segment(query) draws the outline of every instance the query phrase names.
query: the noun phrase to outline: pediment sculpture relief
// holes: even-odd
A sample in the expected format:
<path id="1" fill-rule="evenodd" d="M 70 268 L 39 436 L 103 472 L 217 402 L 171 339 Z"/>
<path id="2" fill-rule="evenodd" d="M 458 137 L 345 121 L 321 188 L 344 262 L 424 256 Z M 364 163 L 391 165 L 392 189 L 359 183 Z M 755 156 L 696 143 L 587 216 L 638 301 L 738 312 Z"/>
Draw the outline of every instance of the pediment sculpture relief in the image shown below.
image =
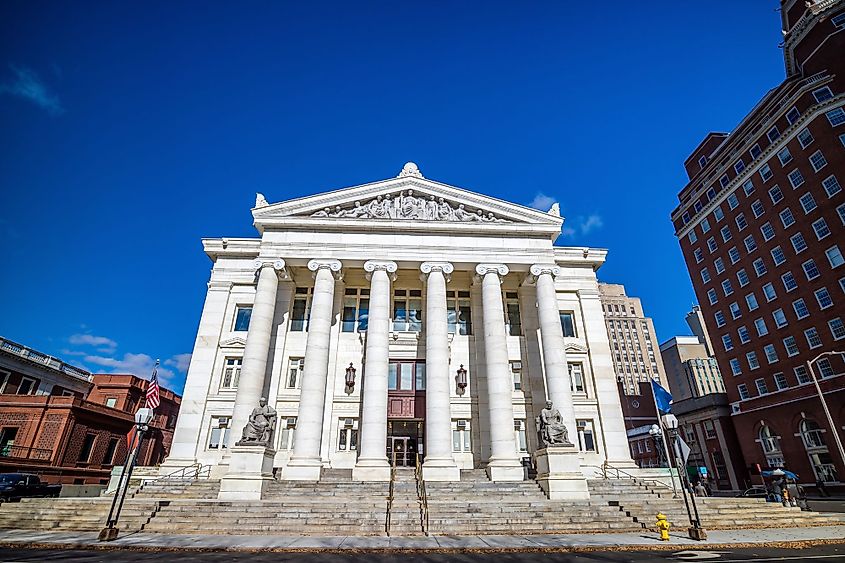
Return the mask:
<path id="1" fill-rule="evenodd" d="M 462 204 L 456 204 L 448 202 L 442 197 L 415 195 L 414 190 L 403 190 L 397 194 L 380 196 L 364 202 L 356 201 L 353 206 L 328 208 L 312 213 L 311 217 L 355 218 L 364 219 L 397 219 L 462 222 L 491 222 L 502 223 L 510 221 L 495 216 L 492 212 L 484 213 L 481 209 L 469 210 Z"/>

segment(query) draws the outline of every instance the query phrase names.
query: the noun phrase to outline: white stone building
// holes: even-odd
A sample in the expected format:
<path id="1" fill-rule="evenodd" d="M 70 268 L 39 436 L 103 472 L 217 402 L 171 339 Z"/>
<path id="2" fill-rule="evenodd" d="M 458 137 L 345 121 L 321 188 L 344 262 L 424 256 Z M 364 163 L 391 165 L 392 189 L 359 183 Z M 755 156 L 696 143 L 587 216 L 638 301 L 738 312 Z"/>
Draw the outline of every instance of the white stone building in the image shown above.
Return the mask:
<path id="1" fill-rule="evenodd" d="M 353 468 L 353 479 L 387 480 L 391 458 L 398 464 L 413 464 L 417 453 L 422 454 L 425 479 L 458 480 L 462 469 L 485 468 L 493 480 L 523 479 L 523 459 L 539 448 L 534 419 L 549 399 L 561 412 L 583 474 L 594 474 L 605 461 L 617 467 L 632 468 L 595 272 L 607 257 L 604 249 L 552 246 L 564 223 L 555 206 L 548 214 L 424 178 L 414 163 L 407 163 L 398 177 L 274 204 L 259 194 L 252 213 L 259 238 L 202 240 L 213 267 L 167 467 L 209 463 L 218 477 L 241 471 L 235 446 L 252 410 L 264 396 L 279 415 L 272 446 L 266 450 L 278 479 L 318 479 L 322 468 Z M 354 368 L 354 385 L 346 385 L 348 367 Z"/>

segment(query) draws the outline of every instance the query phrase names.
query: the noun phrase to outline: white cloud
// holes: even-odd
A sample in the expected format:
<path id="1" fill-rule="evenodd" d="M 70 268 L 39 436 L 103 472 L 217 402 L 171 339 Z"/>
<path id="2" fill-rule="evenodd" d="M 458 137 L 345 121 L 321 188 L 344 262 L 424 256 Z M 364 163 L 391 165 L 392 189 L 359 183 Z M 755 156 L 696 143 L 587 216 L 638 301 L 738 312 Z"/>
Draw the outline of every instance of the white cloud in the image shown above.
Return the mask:
<path id="1" fill-rule="evenodd" d="M 555 202 L 555 199 L 542 193 L 538 192 L 528 206 L 542 211 L 548 211 Z"/>
<path id="2" fill-rule="evenodd" d="M 190 365 L 191 355 L 190 353 L 186 353 L 182 354 L 178 354 L 169 359 L 165 360 L 164 364 L 170 366 L 174 367 L 178 372 L 183 373 L 187 372 L 189 365 Z"/>
<path id="3" fill-rule="evenodd" d="M 60 115 L 65 111 L 57 96 L 48 91 L 46 86 L 32 69 L 10 65 L 14 77 L 9 81 L 0 85 L 0 94 L 7 94 L 30 101 L 45 110 L 52 115 Z"/>
<path id="4" fill-rule="evenodd" d="M 116 374 L 132 374 L 144 379 L 149 379 L 152 373 L 155 363 L 155 359 L 146 354 L 142 354 L 125 353 L 122 358 L 116 358 L 112 357 L 91 355 L 85 356 L 84 361 L 89 364 L 100 366 L 107 368 L 106 372 Z M 159 380 L 162 385 L 166 385 L 173 381 L 176 375 L 172 370 L 165 367 L 159 366 L 157 373 Z"/>
<path id="5" fill-rule="evenodd" d="M 593 231 L 603 227 L 603 220 L 599 214 L 592 214 L 588 216 L 577 216 L 572 218 L 568 218 L 565 223 L 567 225 L 563 227 L 562 232 L 563 236 L 585 235 Z"/>
<path id="6" fill-rule="evenodd" d="M 115 351 L 117 347 L 117 343 L 113 340 L 106 337 L 98 336 L 87 334 L 75 334 L 70 336 L 69 340 L 70 344 L 76 345 L 91 346 L 99 347 L 98 351 L 102 353 L 111 353 Z"/>
<path id="7" fill-rule="evenodd" d="M 599 215 L 593 214 L 588 216 L 585 220 L 583 220 L 580 226 L 582 234 L 587 234 L 593 230 L 603 227 L 603 220 Z"/>

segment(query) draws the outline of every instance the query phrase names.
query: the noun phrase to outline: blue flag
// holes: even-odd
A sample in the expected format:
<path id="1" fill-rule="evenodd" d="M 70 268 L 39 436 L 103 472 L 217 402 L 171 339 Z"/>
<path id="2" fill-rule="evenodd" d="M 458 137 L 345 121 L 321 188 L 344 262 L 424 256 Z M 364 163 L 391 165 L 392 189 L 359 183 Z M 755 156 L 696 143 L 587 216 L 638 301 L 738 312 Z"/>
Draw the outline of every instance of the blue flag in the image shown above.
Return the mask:
<path id="1" fill-rule="evenodd" d="M 665 414 L 671 412 L 671 405 L 672 397 L 670 393 L 660 385 L 657 381 L 652 379 L 651 383 L 652 385 L 652 389 L 656 405 L 660 414 Z"/>

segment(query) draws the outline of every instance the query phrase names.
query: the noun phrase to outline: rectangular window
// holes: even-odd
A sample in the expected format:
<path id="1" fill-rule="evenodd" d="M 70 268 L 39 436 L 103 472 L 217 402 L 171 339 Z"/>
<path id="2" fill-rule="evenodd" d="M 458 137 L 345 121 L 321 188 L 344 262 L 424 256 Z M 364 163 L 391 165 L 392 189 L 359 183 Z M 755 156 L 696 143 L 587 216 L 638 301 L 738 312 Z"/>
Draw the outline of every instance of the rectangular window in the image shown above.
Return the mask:
<path id="1" fill-rule="evenodd" d="M 724 334 L 722 337 L 723 344 L 725 351 L 729 351 L 734 348 L 732 341 L 731 335 L 728 333 L 729 334 Z"/>
<path id="2" fill-rule="evenodd" d="M 570 385 L 572 393 L 585 393 L 585 386 L 583 370 L 583 365 L 580 363 L 568 363 L 568 369 L 570 380 Z"/>
<path id="3" fill-rule="evenodd" d="M 732 264 L 736 264 L 740 259 L 740 255 L 738 250 L 736 247 L 732 247 L 729 251 L 728 253 L 731 263 Z"/>
<path id="4" fill-rule="evenodd" d="M 761 277 L 767 273 L 767 269 L 764 262 L 761 258 L 757 258 L 759 259 L 754 260 L 753 265 L 757 277 Z"/>
<path id="5" fill-rule="evenodd" d="M 707 240 L 707 244 L 709 252 L 712 253 L 716 251 L 718 247 L 714 237 L 709 237 Z"/>
<path id="6" fill-rule="evenodd" d="M 806 149 L 813 141 L 813 136 L 809 129 L 803 128 L 798 135 L 798 141 L 801 145 L 801 149 Z"/>
<path id="7" fill-rule="evenodd" d="M 770 143 L 774 143 L 780 136 L 780 134 L 779 130 L 776 125 L 768 131 L 767 136 L 768 139 Z"/>
<path id="8" fill-rule="evenodd" d="M 800 117 L 800 111 L 796 107 L 792 107 L 786 114 L 786 119 L 790 125 L 794 124 Z"/>
<path id="9" fill-rule="evenodd" d="M 746 356 L 749 367 L 750 370 L 754 370 L 759 369 L 760 365 L 756 355 L 756 351 L 751 351 L 746 354 Z"/>
<path id="10" fill-rule="evenodd" d="M 731 193 L 727 198 L 727 202 L 731 210 L 735 209 L 739 204 L 738 199 L 735 193 Z"/>
<path id="11" fill-rule="evenodd" d="M 747 250 L 747 252 L 751 253 L 757 249 L 757 245 L 753 235 L 748 235 L 744 240 L 744 244 Z"/>
<path id="12" fill-rule="evenodd" d="M 471 452 L 471 439 L 470 420 L 462 419 L 460 420 L 452 420 L 453 452 Z"/>
<path id="13" fill-rule="evenodd" d="M 734 302 L 729 305 L 732 318 L 732 319 L 736 319 L 741 317 L 741 312 L 738 303 Z"/>
<path id="14" fill-rule="evenodd" d="M 832 299 L 828 291 L 824 286 L 814 292 L 816 298 L 819 306 L 821 310 L 827 309 L 833 305 Z"/>
<path id="15" fill-rule="evenodd" d="M 789 336 L 783 339 L 784 346 L 788 356 L 792 357 L 798 354 L 799 350 L 794 336 Z"/>
<path id="16" fill-rule="evenodd" d="M 826 116 L 830 124 L 834 127 L 845 123 L 845 110 L 841 107 L 839 107 L 826 113 Z"/>
<path id="17" fill-rule="evenodd" d="M 725 316 L 724 315 L 722 311 L 717 311 L 714 313 L 714 317 L 717 327 L 721 327 L 725 326 L 726 322 Z"/>
<path id="18" fill-rule="evenodd" d="M 834 269 L 845 263 L 845 259 L 843 259 L 843 255 L 837 246 L 833 246 L 825 251 L 830 264 L 832 269 Z"/>
<path id="19" fill-rule="evenodd" d="M 221 380 L 221 389 L 236 389 L 238 386 L 239 379 L 242 363 L 242 358 L 238 357 L 228 357 L 224 359 L 224 369 Z"/>
<path id="20" fill-rule="evenodd" d="M 779 203 L 784 197 L 782 192 L 779 186 L 775 185 L 768 191 L 771 201 L 775 204 Z"/>
<path id="21" fill-rule="evenodd" d="M 772 314 L 774 320 L 777 327 L 781 328 L 787 325 L 787 320 L 782 308 L 777 308 Z"/>
<path id="22" fill-rule="evenodd" d="M 818 368 L 821 378 L 829 378 L 834 376 L 835 374 L 829 359 L 827 358 L 823 358 L 818 360 L 817 364 Z"/>
<path id="23" fill-rule="evenodd" d="M 78 462 L 83 463 L 88 463 L 91 455 L 96 438 L 96 434 L 88 433 L 85 437 L 83 441 L 78 460 Z"/>
<path id="24" fill-rule="evenodd" d="M 593 420 L 583 419 L 576 419 L 576 425 L 578 433 L 578 442 L 580 451 L 591 452 L 596 452 L 596 445 Z"/>
<path id="25" fill-rule="evenodd" d="M 820 276 L 820 273 L 813 259 L 810 259 L 802 264 L 802 268 L 808 281 L 812 280 Z"/>
<path id="26" fill-rule="evenodd" d="M 117 400 L 117 398 L 115 397 L 108 397 L 107 399 L 106 397 L 105 405 L 106 407 L 115 408 Z"/>
<path id="27" fill-rule="evenodd" d="M 420 332 L 422 328 L 423 317 L 422 304 L 422 294 L 421 290 L 394 289 L 393 312 L 393 321 L 392 325 L 394 331 Z"/>
<path id="28" fill-rule="evenodd" d="M 743 190 L 745 194 L 747 196 L 753 193 L 754 189 L 754 185 L 752 181 L 750 179 L 743 183 Z"/>
<path id="29" fill-rule="evenodd" d="M 119 441 L 119 439 L 115 438 L 110 439 L 103 457 L 102 465 L 113 465 L 115 455 Z"/>
<path id="30" fill-rule="evenodd" d="M 845 13 L 842 13 L 835 16 L 830 20 L 833 25 L 837 28 L 841 29 L 845 29 Z"/>
<path id="31" fill-rule="evenodd" d="M 210 423 L 208 449 L 228 449 L 231 417 L 227 416 L 212 416 Z"/>
<path id="32" fill-rule="evenodd" d="M 448 327 L 449 333 L 461 335 L 472 335 L 472 322 L 470 296 L 469 291 L 447 291 L 447 309 Z"/>
<path id="33" fill-rule="evenodd" d="M 793 368 L 797 380 L 800 384 L 804 384 L 809 383 L 811 379 L 804 365 L 800 365 Z"/>
<path id="34" fill-rule="evenodd" d="M 747 222 L 745 217 L 743 213 L 740 213 L 736 216 L 735 221 L 737 226 L 740 231 L 747 227 Z"/>
<path id="35" fill-rule="evenodd" d="M 721 274 L 725 271 L 725 267 L 722 258 L 720 257 L 721 258 L 717 258 L 714 262 L 714 266 L 717 272 L 717 274 Z"/>
<path id="36" fill-rule="evenodd" d="M 237 306 L 236 309 L 234 331 L 248 331 L 252 310 L 252 306 Z"/>
<path id="37" fill-rule="evenodd" d="M 810 328 L 805 330 L 804 333 L 810 349 L 821 347 L 822 343 L 817 331 L 815 327 Z"/>
<path id="38" fill-rule="evenodd" d="M 296 287 L 292 306 L 290 331 L 307 331 L 307 325 L 310 314 L 311 297 L 313 292 L 313 288 L 300 287 Z"/>
<path id="39" fill-rule="evenodd" d="M 522 391 L 523 387 L 522 382 L 522 361 L 509 361 L 509 365 L 511 373 L 512 373 L 513 391 Z"/>
<path id="40" fill-rule="evenodd" d="M 807 192 L 799 199 L 800 203 L 805 214 L 807 214 L 816 209 L 817 205 L 814 198 L 811 193 Z"/>
<path id="41" fill-rule="evenodd" d="M 760 378 L 755 380 L 755 384 L 759 395 L 764 395 L 768 394 L 768 391 L 766 383 L 764 379 Z"/>
<path id="42" fill-rule="evenodd" d="M 759 145 L 760 144 L 756 144 L 751 147 L 751 148 L 749 152 L 752 161 L 759 157 L 761 155 L 762 151 Z"/>
<path id="43" fill-rule="evenodd" d="M 809 316 L 809 310 L 806 305 L 803 298 L 799 298 L 793 302 L 793 308 L 796 315 L 799 320 L 805 318 Z"/>
<path id="44" fill-rule="evenodd" d="M 708 270 L 705 266 L 700 272 L 701 278 L 703 282 L 705 284 L 710 282 L 711 278 Z M 563 323 L 563 319 L 561 319 L 562 321 Z"/>
<path id="45" fill-rule="evenodd" d="M 560 319 L 563 331 L 564 337 L 577 337 L 575 326 L 574 317 L 574 312 L 560 312 Z M 709 276 L 708 279 L 709 282 Z"/>
<path id="46" fill-rule="evenodd" d="M 737 387 L 738 392 L 741 400 L 746 400 L 750 398 L 750 395 L 745 384 L 739 384 Z"/>
<path id="47" fill-rule="evenodd" d="M 757 334 L 761 337 L 768 334 L 768 330 L 764 318 L 757 318 L 754 322 Z"/>
<path id="48" fill-rule="evenodd" d="M 721 285 L 725 296 L 732 295 L 733 291 L 732 285 L 730 280 L 727 279 L 722 281 Z"/>
<path id="49" fill-rule="evenodd" d="M 762 286 L 762 289 L 767 302 L 770 302 L 777 298 L 776 292 L 772 283 L 768 282 Z"/>
<path id="50" fill-rule="evenodd" d="M 758 218 L 764 214 L 765 210 L 762 202 L 758 199 L 753 202 L 751 208 L 755 218 Z"/>
<path id="51" fill-rule="evenodd" d="M 23 375 L 21 382 L 18 386 L 16 393 L 18 395 L 35 395 L 38 387 L 38 382 L 36 379 L 24 376 Z"/>
<path id="52" fill-rule="evenodd" d="M 824 218 L 820 218 L 812 223 L 812 227 L 817 238 L 817 240 L 821 240 L 828 236 L 831 232 Z"/>
<path id="53" fill-rule="evenodd" d="M 711 226 L 710 228 L 709 219 L 705 218 L 701 220 L 700 225 L 703 234 L 704 233 L 705 234 L 710 231 Z"/>
<path id="54" fill-rule="evenodd" d="M 837 317 L 827 322 L 830 329 L 834 340 L 840 340 L 845 337 L 845 326 L 841 317 Z"/>
<path id="55" fill-rule="evenodd" d="M 793 158 L 787 146 L 783 148 L 777 154 L 779 160 L 781 165 L 785 165 L 794 159 Z"/>
<path id="56" fill-rule="evenodd" d="M 300 387 L 302 377 L 304 370 L 304 357 L 291 357 L 289 360 L 288 370 L 285 387 L 289 389 L 295 389 Z"/>
<path id="57" fill-rule="evenodd" d="M 705 156 L 701 156 L 698 160 L 699 167 L 703 169 L 706 166 L 707 162 L 707 157 Z"/>
<path id="58" fill-rule="evenodd" d="M 764 352 L 766 356 L 768 364 L 776 363 L 778 359 L 777 353 L 773 344 L 769 344 L 764 347 Z"/>
<path id="59" fill-rule="evenodd" d="M 841 187 L 836 177 L 834 176 L 830 176 L 824 180 L 823 180 L 822 184 L 828 196 L 828 197 L 832 197 L 841 191 Z"/>
<path id="60" fill-rule="evenodd" d="M 280 450 L 292 450 L 295 437 L 295 433 L 297 421 L 297 417 L 286 417 L 281 422 L 281 427 L 279 447 Z"/>
<path id="61" fill-rule="evenodd" d="M 694 249 L 694 256 L 696 263 L 701 263 L 704 259 L 703 251 L 699 248 L 695 248 L 697 249 Z"/>
<path id="62" fill-rule="evenodd" d="M 771 255 L 776 266 L 783 264 L 786 260 L 785 254 L 779 245 L 771 250 Z"/>
<path id="63" fill-rule="evenodd" d="M 718 298 L 717 295 L 716 290 L 711 288 L 707 292 L 709 303 L 712 305 L 718 302 Z"/>
<path id="64" fill-rule="evenodd" d="M 724 188 L 729 184 L 729 179 L 727 175 L 725 173 L 720 179 L 720 185 L 723 189 Z"/>
<path id="65" fill-rule="evenodd" d="M 794 224 L 795 222 L 794 216 L 789 208 L 785 208 L 787 209 L 782 210 L 779 215 L 783 224 L 784 228 L 787 228 Z"/>
<path id="66" fill-rule="evenodd" d="M 735 162 L 733 167 L 735 172 L 737 175 L 741 173 L 745 168 L 745 164 L 743 160 L 741 159 L 740 159 L 736 162 Z"/>
<path id="67" fill-rule="evenodd" d="M 750 334 L 747 327 L 743 326 L 738 327 L 737 331 L 738 333 L 739 339 L 742 344 L 746 344 L 750 342 L 751 338 L 750 339 Z"/>
<path id="68" fill-rule="evenodd" d="M 791 185 L 793 189 L 795 189 L 803 184 L 805 180 L 802 173 L 797 169 L 796 169 L 789 173 L 788 177 Z"/>
<path id="69" fill-rule="evenodd" d="M 358 437 L 358 418 L 345 418 L 339 419 L 338 442 L 338 451 L 357 451 Z"/>
<path id="70" fill-rule="evenodd" d="M 364 332 L 367 330 L 370 292 L 368 288 L 345 288 L 344 295 L 341 327 L 343 332 Z"/>
<path id="71" fill-rule="evenodd" d="M 724 219 L 724 213 L 721 208 L 721 206 L 716 206 L 713 211 L 714 219 L 715 217 L 716 221 L 720 221 Z"/>
<path id="72" fill-rule="evenodd" d="M 517 292 L 505 292 L 505 299 L 506 323 L 510 337 L 511 336 L 519 336 L 522 334 L 521 319 L 518 295 Z"/>
<path id="73" fill-rule="evenodd" d="M 812 94 L 818 104 L 822 102 L 833 98 L 832 92 L 828 86 L 827 86 L 814 90 Z"/>
<path id="74" fill-rule="evenodd" d="M 723 242 L 728 242 L 732 237 L 731 232 L 728 226 L 726 225 L 719 229 L 723 240 Z"/>
<path id="75" fill-rule="evenodd" d="M 694 244 L 697 240 L 697 236 L 694 230 L 690 230 L 688 234 L 688 239 L 690 244 Z M 685 220 L 684 223 L 686 224 L 689 220 Z"/>
<path id="76" fill-rule="evenodd" d="M 787 292 L 791 292 L 797 288 L 797 283 L 794 278 L 793 274 L 790 272 L 786 272 L 781 276 L 784 287 Z"/>
<path id="77" fill-rule="evenodd" d="M 807 248 L 808 246 L 802 234 L 799 232 L 789 238 L 796 254 L 799 254 Z"/>
<path id="78" fill-rule="evenodd" d="M 706 198 L 708 202 L 713 200 L 714 198 L 715 200 L 716 193 L 716 189 L 715 191 L 714 187 L 709 187 L 706 193 Z"/>
<path id="79" fill-rule="evenodd" d="M 729 362 L 731 369 L 733 375 L 736 376 L 742 374 L 740 362 L 737 358 L 734 358 L 729 360 Z"/>
<path id="80" fill-rule="evenodd" d="M 748 309 L 751 311 L 755 310 L 759 307 L 758 302 L 754 293 L 750 293 L 745 297 Z"/>
<path id="81" fill-rule="evenodd" d="M 818 150 L 810 156 L 810 162 L 815 172 L 819 171 L 827 165 L 827 161 L 823 154 L 820 150 Z"/>

